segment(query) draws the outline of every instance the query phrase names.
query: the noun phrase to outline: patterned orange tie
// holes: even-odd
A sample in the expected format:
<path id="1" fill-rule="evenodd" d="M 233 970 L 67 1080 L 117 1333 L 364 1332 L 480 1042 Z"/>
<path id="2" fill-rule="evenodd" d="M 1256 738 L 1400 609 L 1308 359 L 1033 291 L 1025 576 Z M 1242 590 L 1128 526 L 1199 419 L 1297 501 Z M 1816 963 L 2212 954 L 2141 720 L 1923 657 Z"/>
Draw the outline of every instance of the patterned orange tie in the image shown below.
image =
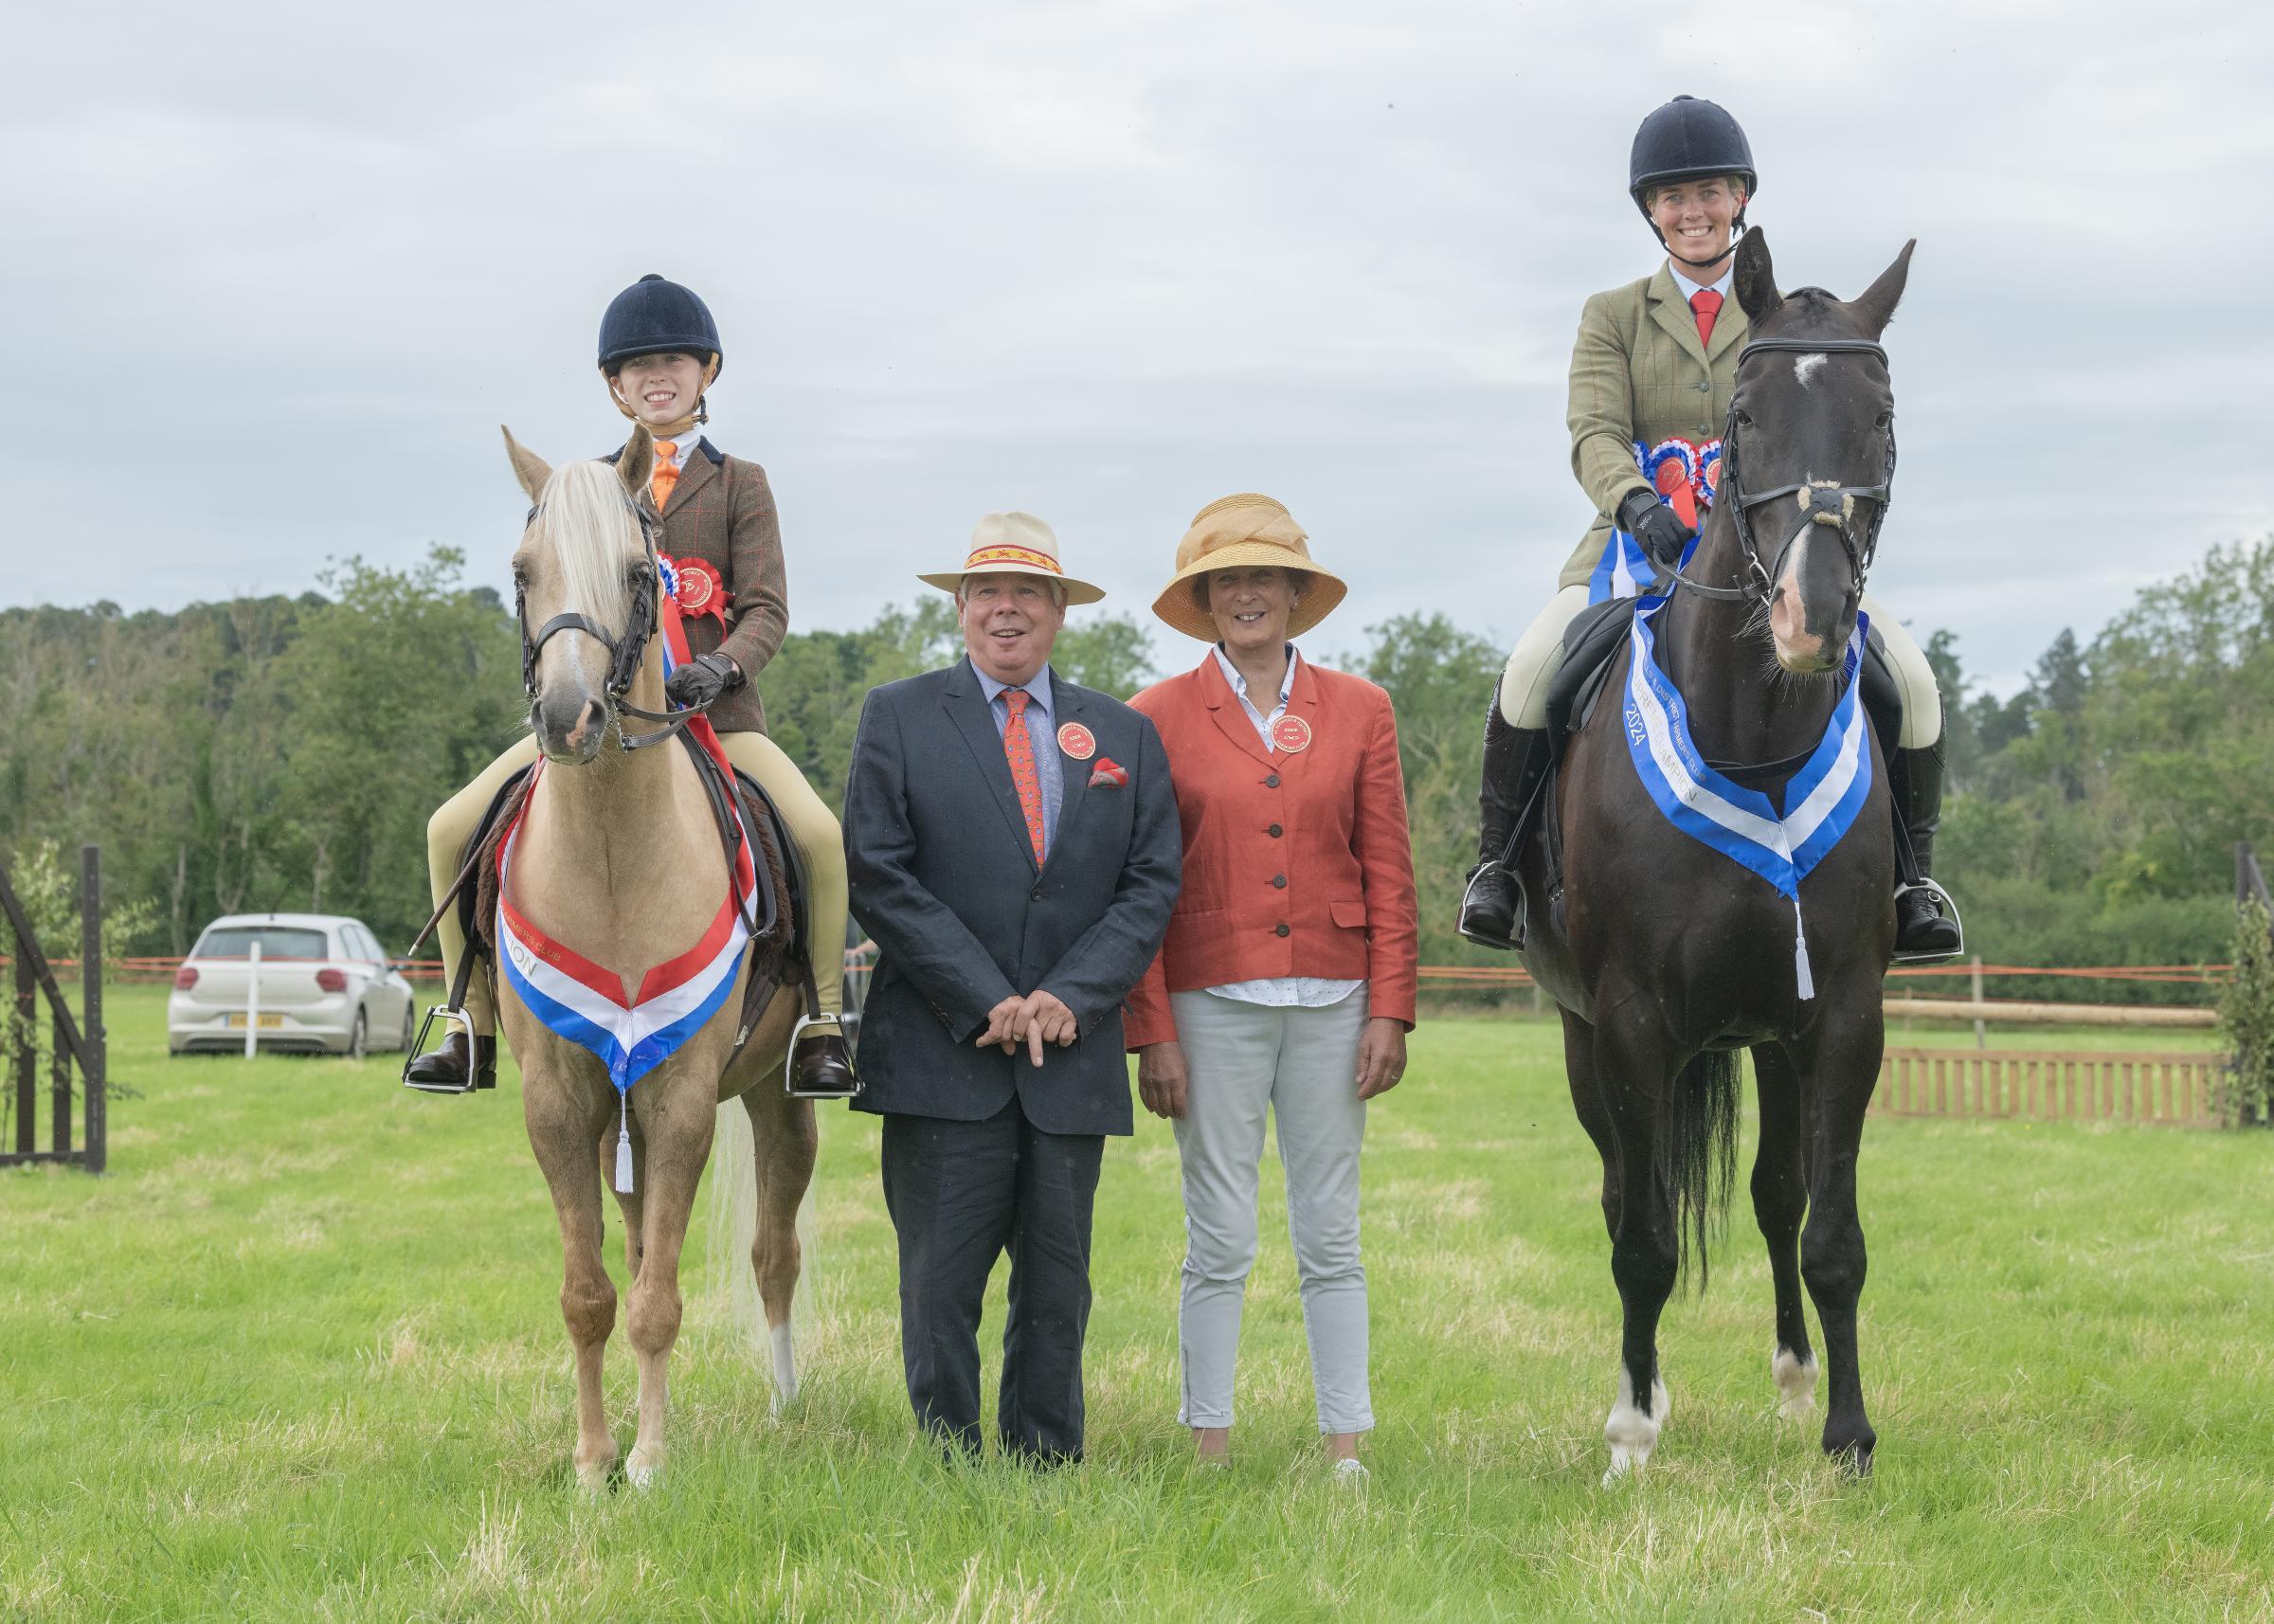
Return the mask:
<path id="1" fill-rule="evenodd" d="M 1690 297 L 1689 303 L 1695 319 L 1702 344 L 1709 344 L 1717 316 L 1724 304 L 1724 295 L 1712 289 L 1701 289 Z"/>
<path id="2" fill-rule="evenodd" d="M 1046 856 L 1042 799 L 1034 749 L 1024 717 L 1031 696 L 1023 688 L 1005 689 L 1002 695 L 1009 712 L 1003 741 L 1011 774 L 1019 795 L 1037 865 L 1041 865 Z"/>
<path id="3" fill-rule="evenodd" d="M 660 440 L 655 442 L 657 460 L 651 476 L 650 488 L 656 512 L 659 514 L 668 503 L 681 474 L 676 460 L 678 446 L 675 441 Z"/>

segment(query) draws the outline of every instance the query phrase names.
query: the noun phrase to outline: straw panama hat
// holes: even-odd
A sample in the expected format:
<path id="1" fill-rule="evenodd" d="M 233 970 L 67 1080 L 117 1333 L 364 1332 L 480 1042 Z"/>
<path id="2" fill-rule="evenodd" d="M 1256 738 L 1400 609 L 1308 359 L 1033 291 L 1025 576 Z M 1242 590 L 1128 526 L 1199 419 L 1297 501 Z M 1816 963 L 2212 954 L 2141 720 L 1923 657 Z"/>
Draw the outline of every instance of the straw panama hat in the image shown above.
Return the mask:
<path id="1" fill-rule="evenodd" d="M 1263 566 L 1306 571 L 1312 579 L 1290 617 L 1289 636 L 1297 636 L 1318 624 L 1345 599 L 1347 585 L 1311 561 L 1307 533 L 1280 502 L 1261 494 L 1244 493 L 1224 497 L 1201 509 L 1177 546 L 1175 574 L 1152 605 L 1157 617 L 1176 629 L 1202 641 L 1218 641 L 1214 619 L 1195 602 L 1189 581 L 1218 569 Z"/>
<path id="2" fill-rule="evenodd" d="M 955 570 L 919 574 L 919 581 L 951 593 L 958 591 L 966 576 L 975 573 L 1014 573 L 1039 576 L 1063 584 L 1068 605 L 1094 604 L 1106 596 L 1102 588 L 1066 575 L 1059 565 L 1057 541 L 1049 525 L 1039 518 L 1020 512 L 1002 512 L 985 514 L 974 529 L 969 553 L 962 567 Z"/>

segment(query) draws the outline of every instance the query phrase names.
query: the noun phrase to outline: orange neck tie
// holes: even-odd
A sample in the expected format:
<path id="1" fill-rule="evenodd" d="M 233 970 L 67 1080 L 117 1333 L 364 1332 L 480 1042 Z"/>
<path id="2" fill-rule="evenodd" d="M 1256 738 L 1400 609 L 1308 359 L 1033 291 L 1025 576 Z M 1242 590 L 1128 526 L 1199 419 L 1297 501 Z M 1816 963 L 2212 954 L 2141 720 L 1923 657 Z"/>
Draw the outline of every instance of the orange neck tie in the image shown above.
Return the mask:
<path id="1" fill-rule="evenodd" d="M 1041 792 L 1034 749 L 1024 717 L 1032 696 L 1021 687 L 1003 691 L 1009 715 L 1002 739 L 1013 780 L 1018 792 L 1037 865 L 1041 865 L 1045 857 L 1045 839 Z"/>
<path id="2" fill-rule="evenodd" d="M 659 440 L 655 442 L 657 461 L 651 475 L 650 489 L 656 512 L 659 514 L 667 504 L 679 478 L 679 469 L 676 461 L 677 446 L 675 441 Z"/>
<path id="3" fill-rule="evenodd" d="M 1709 343 L 1718 315 L 1724 304 L 1724 295 L 1712 289 L 1702 289 L 1690 297 L 1688 303 L 1693 312 L 1702 344 Z"/>

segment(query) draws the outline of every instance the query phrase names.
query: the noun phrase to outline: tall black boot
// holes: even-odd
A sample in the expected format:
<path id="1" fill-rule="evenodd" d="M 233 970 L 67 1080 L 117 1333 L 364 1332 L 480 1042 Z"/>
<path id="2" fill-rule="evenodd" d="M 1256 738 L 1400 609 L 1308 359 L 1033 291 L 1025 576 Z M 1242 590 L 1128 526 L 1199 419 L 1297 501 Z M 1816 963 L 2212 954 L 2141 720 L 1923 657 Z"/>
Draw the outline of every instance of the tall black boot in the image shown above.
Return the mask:
<path id="1" fill-rule="evenodd" d="M 1955 906 L 1944 890 L 1932 878 L 1934 843 L 1939 827 L 1945 765 L 1943 740 L 1940 737 L 1926 749 L 1898 749 L 1890 771 L 1891 800 L 1901 834 L 1907 839 L 1915 865 L 1915 875 L 1906 875 L 1897 893 L 1897 956 L 1908 963 L 1952 958 L 1963 950 L 1963 935 Z"/>
<path id="2" fill-rule="evenodd" d="M 1519 950 L 1524 945 L 1524 897 L 1514 865 L 1526 814 L 1549 762 L 1547 730 L 1521 729 L 1506 721 L 1496 683 L 1488 715 L 1480 797 L 1479 861 L 1471 872 L 1460 908 L 1457 929 L 1470 942 L 1503 950 Z"/>

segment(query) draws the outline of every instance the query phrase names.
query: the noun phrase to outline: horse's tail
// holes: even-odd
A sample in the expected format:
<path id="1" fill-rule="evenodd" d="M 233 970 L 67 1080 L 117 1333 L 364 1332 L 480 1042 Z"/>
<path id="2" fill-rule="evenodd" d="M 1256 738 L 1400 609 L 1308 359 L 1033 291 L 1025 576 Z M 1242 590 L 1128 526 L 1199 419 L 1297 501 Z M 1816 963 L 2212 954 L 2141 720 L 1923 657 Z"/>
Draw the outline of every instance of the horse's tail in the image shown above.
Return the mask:
<path id="1" fill-rule="evenodd" d="M 1674 1082 L 1664 1146 L 1664 1175 L 1674 1209 L 1681 1273 L 1687 1279 L 1694 1263 L 1696 1283 L 1702 1291 L 1708 1280 L 1707 1237 L 1724 1219 L 1735 1176 L 1738 1107 L 1742 1081 L 1742 1061 L 1738 1050 L 1701 1051 L 1681 1069 Z"/>
<path id="2" fill-rule="evenodd" d="M 723 1101 L 717 1109 L 713 1147 L 706 1173 L 711 1187 L 705 1252 L 705 1285 L 713 1314 L 736 1341 L 746 1341 L 753 1350 L 770 1350 L 770 1335 L 751 1260 L 757 1227 L 758 1195 L 753 1130 L 741 1098 Z M 802 1261 L 793 1301 L 792 1320 L 809 1317 L 819 1257 L 813 1190 L 809 1184 L 795 1219 Z"/>

